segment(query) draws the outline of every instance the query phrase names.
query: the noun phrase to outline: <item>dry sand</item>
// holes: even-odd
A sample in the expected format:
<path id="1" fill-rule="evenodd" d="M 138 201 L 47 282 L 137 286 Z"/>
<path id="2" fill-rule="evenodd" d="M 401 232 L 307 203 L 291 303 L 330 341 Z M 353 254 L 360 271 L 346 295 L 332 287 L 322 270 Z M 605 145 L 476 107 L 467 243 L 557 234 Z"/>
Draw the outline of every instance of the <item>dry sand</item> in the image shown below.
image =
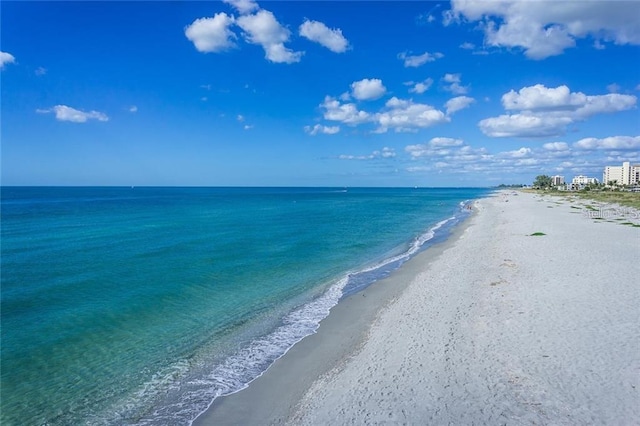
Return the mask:
<path id="1" fill-rule="evenodd" d="M 218 401 L 195 424 L 289 424 L 293 425 L 434 424 L 591 424 L 640 425 L 640 226 L 640 214 L 629 209 L 604 211 L 581 200 L 573 201 L 522 193 L 503 192 L 475 203 L 478 211 L 446 246 L 425 251 L 388 279 L 338 305 L 316 333 L 300 343 L 244 391 Z"/>

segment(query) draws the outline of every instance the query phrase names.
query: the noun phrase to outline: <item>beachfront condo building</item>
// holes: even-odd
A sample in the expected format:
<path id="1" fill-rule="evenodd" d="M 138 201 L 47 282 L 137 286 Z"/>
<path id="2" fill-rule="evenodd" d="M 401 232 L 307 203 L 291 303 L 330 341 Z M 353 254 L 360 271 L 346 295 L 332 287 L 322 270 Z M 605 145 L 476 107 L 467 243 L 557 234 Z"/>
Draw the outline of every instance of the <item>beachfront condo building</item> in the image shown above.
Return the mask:
<path id="1" fill-rule="evenodd" d="M 556 186 L 563 185 L 565 184 L 564 177 L 565 176 L 563 176 L 556 175 L 551 177 L 552 181 L 552 186 Z"/>
<path id="2" fill-rule="evenodd" d="M 596 178 L 592 178 L 582 175 L 581 175 L 574 177 L 572 180 L 572 184 L 576 185 L 580 185 L 597 184 L 598 180 Z"/>
<path id="3" fill-rule="evenodd" d="M 640 164 L 635 165 L 631 165 L 630 162 L 623 162 L 622 166 L 606 166 L 603 175 L 603 182 L 606 184 L 614 183 L 617 185 L 635 185 L 640 184 Z"/>

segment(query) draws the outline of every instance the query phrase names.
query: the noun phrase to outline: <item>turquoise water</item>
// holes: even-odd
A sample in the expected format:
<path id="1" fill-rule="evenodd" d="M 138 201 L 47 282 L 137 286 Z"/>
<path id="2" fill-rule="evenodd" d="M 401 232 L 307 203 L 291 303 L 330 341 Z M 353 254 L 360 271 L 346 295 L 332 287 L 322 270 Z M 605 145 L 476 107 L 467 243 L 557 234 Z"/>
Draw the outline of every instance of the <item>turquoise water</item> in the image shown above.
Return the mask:
<path id="1" fill-rule="evenodd" d="M 240 390 L 297 341 L 312 332 L 342 296 L 377 280 L 435 239 L 446 237 L 447 229 L 465 217 L 461 202 L 487 194 L 483 189 L 204 188 L 2 188 L 1 317 L 2 321 L 1 386 L 1 421 L 2 425 L 137 424 L 189 424 L 215 397 Z"/>

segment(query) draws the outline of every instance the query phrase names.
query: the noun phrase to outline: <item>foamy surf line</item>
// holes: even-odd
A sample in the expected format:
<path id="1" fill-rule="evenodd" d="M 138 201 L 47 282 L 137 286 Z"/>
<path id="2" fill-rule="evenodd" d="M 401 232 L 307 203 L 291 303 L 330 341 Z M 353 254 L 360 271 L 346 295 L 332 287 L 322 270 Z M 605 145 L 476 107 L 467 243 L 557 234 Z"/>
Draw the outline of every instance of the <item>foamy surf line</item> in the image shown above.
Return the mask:
<path id="1" fill-rule="evenodd" d="M 120 424 L 125 421 L 129 424 L 146 425 L 185 424 L 193 425 L 195 419 L 210 408 L 218 398 L 234 394 L 245 389 L 255 380 L 260 377 L 295 345 L 306 337 L 316 333 L 322 321 L 343 298 L 362 291 L 372 284 L 386 277 L 416 255 L 436 243 L 447 239 L 453 228 L 465 220 L 471 213 L 467 208 L 469 200 L 459 204 L 452 216 L 437 223 L 422 234 L 413 239 L 404 251 L 357 270 L 347 272 L 321 295 L 284 316 L 279 326 L 269 334 L 253 340 L 203 374 L 193 377 L 190 373 L 189 361 L 184 360 L 163 372 L 158 373 L 135 394 L 119 405 L 119 409 L 112 409 L 108 419 L 91 419 L 92 424 Z M 140 408 L 139 403 L 154 408 L 141 416 L 135 414 Z M 159 395 L 168 389 L 176 398 L 169 400 Z"/>
<path id="2" fill-rule="evenodd" d="M 331 309 L 339 303 L 342 298 L 363 290 L 375 282 L 388 276 L 408 260 L 437 242 L 445 240 L 450 234 L 452 229 L 470 216 L 470 210 L 466 208 L 471 204 L 468 200 L 460 203 L 454 215 L 437 223 L 424 233 L 414 239 L 406 251 L 354 272 L 348 273 L 327 290 L 323 295 L 286 316 L 281 326 L 265 338 L 254 341 L 249 346 L 227 360 L 221 372 L 217 368 L 209 377 L 213 386 L 220 382 L 216 377 L 216 373 L 230 373 L 238 379 L 234 382 L 238 385 L 236 389 L 231 389 L 227 392 L 221 391 L 216 393 L 204 409 L 199 412 L 188 424 L 191 426 L 198 416 L 209 409 L 218 397 L 227 396 L 244 390 L 255 380 L 263 375 L 275 361 L 282 357 L 297 343 L 306 337 L 317 332 L 321 321 L 329 315 Z M 244 383 L 240 383 L 245 375 L 240 371 L 247 361 L 255 360 L 254 356 L 256 353 L 276 355 L 254 365 L 258 368 L 249 369 L 256 374 Z"/>

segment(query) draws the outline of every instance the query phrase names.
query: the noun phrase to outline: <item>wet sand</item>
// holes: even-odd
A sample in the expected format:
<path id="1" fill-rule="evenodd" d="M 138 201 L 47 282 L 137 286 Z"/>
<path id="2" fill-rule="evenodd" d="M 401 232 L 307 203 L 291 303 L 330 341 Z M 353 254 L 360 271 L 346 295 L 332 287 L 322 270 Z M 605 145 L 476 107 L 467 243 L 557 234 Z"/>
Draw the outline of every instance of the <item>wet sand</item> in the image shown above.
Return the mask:
<path id="1" fill-rule="evenodd" d="M 475 202 L 476 214 L 457 229 L 454 236 L 415 257 L 388 278 L 338 303 L 316 333 L 302 340 L 244 391 L 219 399 L 195 421 L 195 425 L 334 424 L 640 424 L 640 227 L 640 214 L 622 209 L 599 220 L 588 203 L 507 191 Z"/>

